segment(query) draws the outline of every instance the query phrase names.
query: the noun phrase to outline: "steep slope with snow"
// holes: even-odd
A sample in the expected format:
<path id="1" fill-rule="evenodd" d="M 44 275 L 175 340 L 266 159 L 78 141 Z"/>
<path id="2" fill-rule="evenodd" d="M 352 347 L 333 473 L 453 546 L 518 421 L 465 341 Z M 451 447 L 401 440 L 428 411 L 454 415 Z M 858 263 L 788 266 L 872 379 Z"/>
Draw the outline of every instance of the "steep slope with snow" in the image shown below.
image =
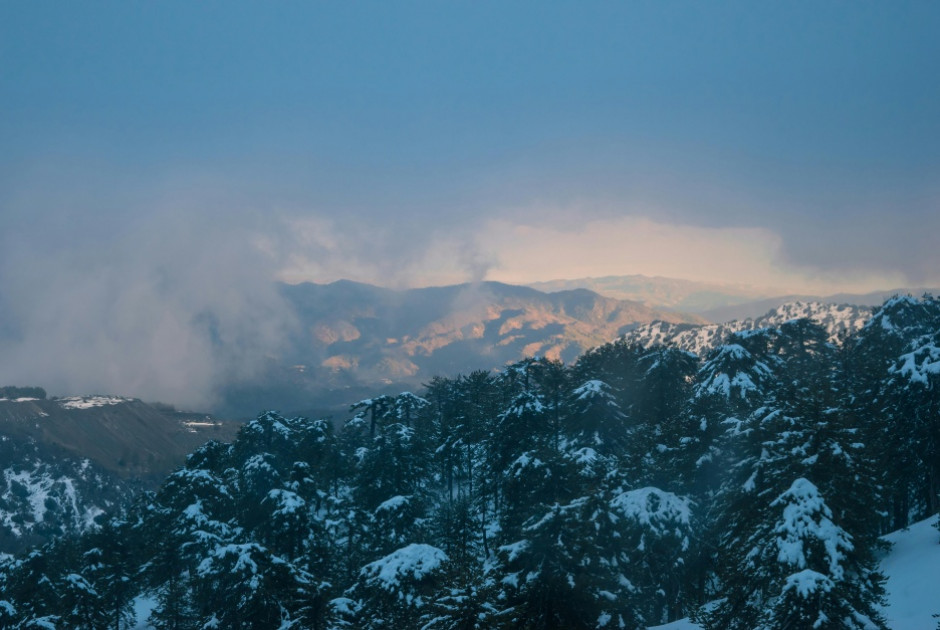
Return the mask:
<path id="1" fill-rule="evenodd" d="M 809 318 L 823 325 L 829 333 L 830 340 L 837 343 L 844 336 L 860 329 L 871 316 L 873 309 L 869 307 L 845 304 L 831 304 L 819 302 L 806 302 L 796 301 L 773 309 L 759 318 L 705 325 L 681 324 L 659 321 L 639 326 L 623 336 L 627 342 L 634 342 L 646 347 L 657 345 L 670 345 L 702 356 L 712 349 L 725 342 L 730 335 L 736 332 L 776 326 L 793 319 Z"/>
<path id="2" fill-rule="evenodd" d="M 101 524 L 108 515 L 118 515 L 144 487 L 155 485 L 163 476 L 182 464 L 193 449 L 211 439 L 232 440 L 241 423 L 221 421 L 201 414 L 180 413 L 165 405 L 150 405 L 139 400 L 115 396 L 78 396 L 46 399 L 44 390 L 39 397 L 10 394 L 5 387 L 0 398 L 0 553 L 12 553 L 35 547 L 54 538 L 82 532 Z"/>
<path id="3" fill-rule="evenodd" d="M 87 460 L 64 457 L 60 453 L 31 441 L 22 442 L 0 434 L 0 541 L 0 553 L 11 553 L 34 547 L 52 538 L 83 532 L 98 525 L 107 514 L 117 514 L 129 503 L 140 488 L 140 484 L 121 479 Z"/>

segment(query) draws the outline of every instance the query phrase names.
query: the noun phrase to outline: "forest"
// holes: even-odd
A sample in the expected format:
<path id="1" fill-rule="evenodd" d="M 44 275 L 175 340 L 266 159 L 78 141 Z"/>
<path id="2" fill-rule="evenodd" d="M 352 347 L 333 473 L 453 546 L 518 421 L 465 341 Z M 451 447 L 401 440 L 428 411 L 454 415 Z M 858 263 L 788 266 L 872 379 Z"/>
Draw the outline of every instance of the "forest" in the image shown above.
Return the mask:
<path id="1" fill-rule="evenodd" d="M 770 328 L 738 332 L 703 358 L 666 345 L 647 348 L 621 340 L 592 349 L 570 365 L 535 357 L 494 370 L 431 379 L 420 392 L 370 398 L 353 404 L 346 419 L 307 419 L 266 411 L 245 425 L 233 443 L 210 442 L 190 455 L 186 464 L 120 514 L 102 515 L 96 528 L 83 535 L 63 537 L 0 564 L 0 628 L 130 628 L 142 621 L 157 629 L 309 628 L 313 629 L 644 628 L 689 616 L 708 630 L 796 628 L 887 628 L 879 610 L 885 586 L 876 564 L 885 546 L 880 536 L 938 512 L 940 480 L 940 299 L 896 297 L 883 304 L 860 331 L 832 343 L 822 326 L 801 318 Z M 134 600 L 144 596 L 154 603 L 149 619 L 134 619 Z"/>

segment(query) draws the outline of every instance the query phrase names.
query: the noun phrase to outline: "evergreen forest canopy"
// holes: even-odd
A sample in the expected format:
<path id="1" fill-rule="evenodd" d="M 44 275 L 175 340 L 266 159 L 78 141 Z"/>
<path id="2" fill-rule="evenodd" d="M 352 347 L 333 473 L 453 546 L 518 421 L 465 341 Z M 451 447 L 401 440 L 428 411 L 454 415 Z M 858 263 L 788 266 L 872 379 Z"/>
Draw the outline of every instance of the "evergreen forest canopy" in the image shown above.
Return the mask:
<path id="1" fill-rule="evenodd" d="M 59 539 L 22 557 L 6 559 L 0 577 L 0 627 L 128 628 L 133 620 L 132 599 L 146 593 L 157 601 L 149 622 L 158 629 L 233 628 L 642 628 L 689 616 L 708 629 L 805 628 L 882 628 L 883 579 L 876 570 L 880 535 L 937 512 L 940 474 L 940 299 L 889 299 L 860 332 L 833 346 L 821 326 L 802 318 L 775 327 L 738 333 L 703 358 L 663 345 L 648 350 L 622 341 L 600 346 L 569 366 L 546 360 L 525 360 L 499 371 L 432 379 L 421 393 L 363 399 L 344 426 L 269 412 L 246 424 L 233 444 L 210 442 L 126 513 L 113 517 L 83 536 Z"/>

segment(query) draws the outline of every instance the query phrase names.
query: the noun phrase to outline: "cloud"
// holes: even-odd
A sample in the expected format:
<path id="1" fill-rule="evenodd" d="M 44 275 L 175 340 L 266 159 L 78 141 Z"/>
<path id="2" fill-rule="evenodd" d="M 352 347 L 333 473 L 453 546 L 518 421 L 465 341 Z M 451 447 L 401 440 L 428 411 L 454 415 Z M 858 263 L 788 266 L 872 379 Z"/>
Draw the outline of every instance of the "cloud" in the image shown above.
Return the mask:
<path id="1" fill-rule="evenodd" d="M 256 217 L 183 190 L 143 206 L 126 207 L 127 216 L 105 212 L 86 226 L 74 221 L 71 237 L 60 230 L 67 220 L 68 204 L 34 208 L 34 220 L 16 222 L 5 232 L 0 260 L 0 305 L 4 316 L 0 331 L 0 383 L 43 385 L 53 394 L 114 393 L 170 402 L 192 408 L 210 407 L 223 385 L 255 377 L 270 358 L 279 354 L 296 322 L 272 282 L 275 261 L 259 246 Z"/>
<path id="2" fill-rule="evenodd" d="M 445 285 L 484 279 L 495 261 L 477 242 L 475 230 L 450 222 L 438 223 L 384 223 L 353 217 L 340 220 L 320 215 L 282 216 L 280 234 L 267 246 L 280 252 L 280 267 L 276 278 L 289 283 L 308 281 L 329 282 L 341 279 L 350 279 L 390 287 L 403 287 Z"/>
<path id="3" fill-rule="evenodd" d="M 550 223 L 517 223 L 504 219 L 489 220 L 476 238 L 481 246 L 498 262 L 488 274 L 489 279 L 511 282 L 635 274 L 767 287 L 783 292 L 826 293 L 838 291 L 865 291 L 904 285 L 905 277 L 898 273 L 864 273 L 795 265 L 784 260 L 785 244 L 780 235 L 766 228 L 754 227 L 707 227 L 663 223 L 641 216 L 593 218 L 576 225 L 557 226 Z"/>
<path id="4" fill-rule="evenodd" d="M 861 223 L 842 230 L 820 221 L 810 240 L 804 224 L 787 227 L 767 220 L 768 212 L 755 212 L 753 225 L 741 224 L 740 215 L 696 223 L 693 204 L 640 202 L 638 196 L 568 205 L 549 201 L 506 205 L 499 194 L 454 199 L 451 206 L 418 205 L 395 212 L 378 198 L 351 209 L 337 208 L 302 191 L 278 194 L 270 182 L 163 173 L 134 177 L 111 164 L 68 167 L 52 163 L 33 172 L 23 171 L 0 187 L 4 224 L 0 237 L 0 384 L 40 384 L 54 394 L 114 393 L 168 401 L 193 408 L 210 406 L 225 384 L 257 378 L 271 359 L 282 353 L 298 326 L 272 280 L 325 282 L 345 278 L 394 287 L 441 285 L 487 279 L 514 282 L 608 275 L 643 274 L 779 288 L 780 292 L 826 293 L 903 287 L 911 262 L 935 260 L 923 254 L 933 230 L 920 230 L 907 261 L 871 256 L 873 238 Z M 916 228 L 913 220 L 895 221 L 890 252 L 907 252 L 896 243 Z M 476 302 L 471 291 L 458 307 L 469 310 Z M 890 233 L 889 220 L 882 218 L 880 234 Z"/>
<path id="5" fill-rule="evenodd" d="M 861 238 L 851 230 L 820 229 L 811 237 L 816 248 L 832 248 L 827 252 L 814 251 L 798 231 L 758 226 L 708 226 L 649 218 L 673 213 L 656 210 L 645 215 L 633 205 L 621 210 L 609 203 L 565 207 L 528 205 L 506 209 L 498 206 L 475 213 L 476 223 L 449 218 L 417 224 L 389 224 L 358 217 L 332 217 L 296 214 L 283 217 L 281 234 L 272 250 L 280 251 L 277 278 L 287 282 L 326 282 L 345 278 L 391 287 L 425 286 L 489 280 L 517 283 L 554 279 L 636 274 L 751 286 L 773 293 L 829 294 L 839 292 L 863 292 L 907 286 L 910 280 L 901 264 L 864 264 L 873 258 L 853 245 Z"/>

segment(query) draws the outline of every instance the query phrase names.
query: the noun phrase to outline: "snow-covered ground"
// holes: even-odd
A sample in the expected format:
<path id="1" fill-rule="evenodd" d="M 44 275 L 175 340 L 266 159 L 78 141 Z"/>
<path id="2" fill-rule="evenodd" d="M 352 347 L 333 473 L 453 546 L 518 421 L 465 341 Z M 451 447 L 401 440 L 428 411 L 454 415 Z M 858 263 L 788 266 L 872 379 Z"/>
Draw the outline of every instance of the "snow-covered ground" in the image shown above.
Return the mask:
<path id="1" fill-rule="evenodd" d="M 141 595 L 134 599 L 133 604 L 134 611 L 137 622 L 134 630 L 151 630 L 154 628 L 146 621 L 158 604 L 156 597 L 152 595 Z"/>
<path id="2" fill-rule="evenodd" d="M 691 622 L 687 619 L 683 619 L 671 623 L 659 626 L 651 627 L 650 630 L 701 630 L 701 627 Z"/>
<path id="3" fill-rule="evenodd" d="M 937 519 L 933 517 L 912 525 L 908 530 L 892 533 L 885 538 L 894 544 L 891 551 L 881 564 L 882 570 L 887 575 L 888 605 L 883 612 L 892 630 L 930 630 L 937 627 L 938 619 L 933 618 L 933 614 L 940 614 L 940 533 L 934 526 Z"/>
<path id="4" fill-rule="evenodd" d="M 895 532 L 884 538 L 894 544 L 880 565 L 887 578 L 887 606 L 882 610 L 888 625 L 893 630 L 932 630 L 938 627 L 938 619 L 932 616 L 940 613 L 940 533 L 933 525 L 938 521 L 935 516 L 915 524 L 906 530 Z M 656 627 L 649 630 L 701 630 L 700 626 L 685 619 Z"/>

